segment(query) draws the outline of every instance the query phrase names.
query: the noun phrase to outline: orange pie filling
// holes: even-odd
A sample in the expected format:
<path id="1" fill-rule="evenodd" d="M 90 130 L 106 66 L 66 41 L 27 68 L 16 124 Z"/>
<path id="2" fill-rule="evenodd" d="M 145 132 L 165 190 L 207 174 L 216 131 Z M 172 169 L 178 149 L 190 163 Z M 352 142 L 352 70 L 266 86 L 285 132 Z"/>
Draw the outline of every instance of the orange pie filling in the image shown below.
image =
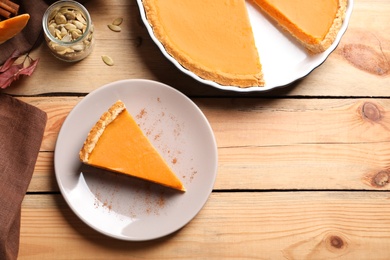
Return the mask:
<path id="1" fill-rule="evenodd" d="M 314 2 L 310 0 L 254 0 L 261 9 L 273 19 L 283 28 L 289 32 L 294 37 L 310 52 L 317 53 L 324 51 L 332 44 L 342 24 L 344 18 L 346 7 L 346 0 L 323 0 Z"/>
<path id="2" fill-rule="evenodd" d="M 87 164 L 93 166 L 139 178 L 179 190 L 185 191 L 185 188 L 161 156 L 143 133 L 136 122 L 126 109 L 119 112 L 113 112 L 109 110 L 110 115 L 104 114 L 99 121 L 91 131 L 80 153 L 80 159 Z M 120 104 L 124 104 L 118 101 L 114 106 Z M 113 116 L 116 118 L 107 119 Z"/>
<path id="3" fill-rule="evenodd" d="M 202 78 L 216 82 L 223 85 L 244 87 L 263 86 L 264 82 L 260 61 L 246 7 L 246 2 L 242 0 L 143 0 L 143 5 L 145 9 L 147 19 L 153 30 L 154 34 L 170 55 L 182 66 Z M 334 41 L 342 25 L 346 10 L 347 0 L 319 0 L 315 1 L 307 0 L 252 0 L 280 26 L 290 34 L 311 53 L 319 53 L 325 51 Z"/>
<path id="4" fill-rule="evenodd" d="M 145 11 L 156 37 L 164 46 L 167 52 L 171 55 L 184 67 L 202 78 L 214 81 L 220 84 L 245 87 L 254 86 L 260 86 L 264 84 L 258 53 L 244 0 L 223 1 L 219 0 L 212 1 L 206 0 L 144 0 Z"/>

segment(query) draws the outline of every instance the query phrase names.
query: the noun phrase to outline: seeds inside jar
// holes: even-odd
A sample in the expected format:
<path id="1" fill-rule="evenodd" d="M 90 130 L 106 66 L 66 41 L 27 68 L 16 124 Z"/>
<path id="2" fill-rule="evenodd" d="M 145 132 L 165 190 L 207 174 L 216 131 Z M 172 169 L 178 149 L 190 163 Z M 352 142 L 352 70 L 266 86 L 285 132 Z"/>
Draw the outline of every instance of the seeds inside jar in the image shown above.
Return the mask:
<path id="1" fill-rule="evenodd" d="M 83 15 L 80 11 L 71 7 L 64 7 L 58 9 L 57 13 L 53 14 L 51 20 L 49 20 L 49 30 L 51 34 L 55 37 L 60 40 L 66 35 L 70 35 L 68 36 L 71 37 L 71 41 L 77 40 L 82 34 L 74 34 L 72 30 L 78 29 L 83 32 L 86 30 L 87 24 L 86 20 Z M 60 33 L 56 33 L 58 29 Z"/>
<path id="2" fill-rule="evenodd" d="M 92 48 L 94 40 L 93 35 L 93 25 L 91 22 L 88 26 L 87 21 L 91 21 L 85 17 L 85 13 L 75 6 L 65 5 L 57 8 L 54 8 L 48 17 L 47 24 L 48 33 L 60 42 L 58 42 L 46 37 L 48 45 L 52 50 L 54 55 L 61 59 L 69 61 L 77 61 L 87 56 L 90 52 Z M 88 35 L 84 35 L 89 28 Z M 82 41 L 79 38 L 84 37 Z"/>

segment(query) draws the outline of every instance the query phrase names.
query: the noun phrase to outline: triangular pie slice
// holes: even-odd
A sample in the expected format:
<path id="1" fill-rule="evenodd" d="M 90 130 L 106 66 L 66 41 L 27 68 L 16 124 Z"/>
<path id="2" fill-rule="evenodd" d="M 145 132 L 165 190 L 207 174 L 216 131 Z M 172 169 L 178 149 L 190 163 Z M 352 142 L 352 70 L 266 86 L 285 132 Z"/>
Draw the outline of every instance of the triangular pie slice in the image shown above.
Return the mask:
<path id="1" fill-rule="evenodd" d="M 79 154 L 81 161 L 85 164 L 138 178 L 178 190 L 182 191 L 186 190 L 182 183 L 151 143 L 127 110 L 124 103 L 119 100 L 109 108 L 100 118 L 90 131 Z"/>
<path id="2" fill-rule="evenodd" d="M 253 0 L 259 7 L 281 27 L 288 32 L 312 54 L 320 53 L 326 50 L 334 41 L 343 23 L 347 6 L 347 0 L 318 0 L 314 1 L 310 0 Z"/>
<path id="3" fill-rule="evenodd" d="M 163 45 L 166 51 L 182 66 L 202 78 L 227 86 L 249 87 L 254 86 L 264 86 L 264 81 L 258 51 L 256 47 L 253 34 L 244 0 L 165 0 L 142 0 L 146 17 L 153 30 L 155 36 Z"/>

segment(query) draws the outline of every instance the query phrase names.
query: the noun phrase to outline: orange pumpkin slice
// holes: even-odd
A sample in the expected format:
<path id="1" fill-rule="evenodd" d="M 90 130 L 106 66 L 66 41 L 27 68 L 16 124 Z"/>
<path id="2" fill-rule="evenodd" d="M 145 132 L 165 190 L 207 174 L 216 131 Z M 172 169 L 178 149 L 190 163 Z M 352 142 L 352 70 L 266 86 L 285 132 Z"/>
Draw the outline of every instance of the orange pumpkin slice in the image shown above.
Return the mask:
<path id="1" fill-rule="evenodd" d="M 4 20 L 0 22 L 0 44 L 12 38 L 17 34 L 24 29 L 28 22 L 30 18 L 30 14 L 23 14 Z"/>

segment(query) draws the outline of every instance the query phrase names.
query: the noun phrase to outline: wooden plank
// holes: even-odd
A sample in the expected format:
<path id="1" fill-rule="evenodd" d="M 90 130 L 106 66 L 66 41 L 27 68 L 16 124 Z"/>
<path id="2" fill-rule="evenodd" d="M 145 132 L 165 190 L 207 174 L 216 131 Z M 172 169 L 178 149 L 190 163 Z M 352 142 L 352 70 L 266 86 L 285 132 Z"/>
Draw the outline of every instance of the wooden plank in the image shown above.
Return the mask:
<path id="1" fill-rule="evenodd" d="M 19 259 L 127 259 L 143 258 L 152 259 L 259 259 L 388 259 L 390 255 L 388 248 L 390 241 L 390 202 L 388 193 L 380 192 L 258 192 L 240 193 L 213 193 L 203 209 L 187 226 L 170 236 L 153 241 L 137 243 L 116 240 L 100 234 L 85 224 L 70 210 L 60 195 L 27 195 L 23 203 Z"/>
<path id="2" fill-rule="evenodd" d="M 118 0 L 112 1 L 97 0 L 86 4 L 92 16 L 95 26 L 97 43 L 95 49 L 87 59 L 73 64 L 65 63 L 55 59 L 44 45 L 30 55 L 34 58 L 40 57 L 40 62 L 33 76 L 22 79 L 4 91 L 17 95 L 31 95 L 45 93 L 88 93 L 103 85 L 118 80 L 130 78 L 143 78 L 163 82 L 191 96 L 208 95 L 230 96 L 238 94 L 231 92 L 224 92 L 199 83 L 190 77 L 183 74 L 164 57 L 152 41 L 140 19 L 138 7 L 135 1 Z M 387 96 L 390 83 L 390 42 L 388 16 L 390 4 L 386 1 L 355 0 L 353 12 L 348 29 L 337 48 L 321 66 L 313 71 L 309 76 L 287 87 L 266 93 L 252 93 L 251 96 L 308 96 Z M 111 32 L 106 26 L 116 17 L 124 17 L 123 30 L 119 33 Z M 103 54 L 111 56 L 115 59 L 115 65 L 111 67 L 106 66 L 100 59 Z"/>
<path id="3" fill-rule="evenodd" d="M 217 138 L 218 146 L 224 148 L 239 146 L 277 146 L 323 144 L 342 144 L 377 143 L 389 141 L 390 135 L 390 119 L 386 114 L 390 113 L 390 101 L 386 99 L 275 99 L 223 98 L 217 99 L 199 98 L 193 100 L 207 117 Z M 48 119 L 41 151 L 53 151 L 59 130 L 68 114 L 83 97 L 23 97 L 18 98 L 47 112 Z"/>
<path id="4" fill-rule="evenodd" d="M 54 152 L 40 152 L 37 160 L 32 178 L 28 188 L 28 192 L 54 192 L 52 191 L 58 192 L 59 190 L 55 175 L 54 164 Z"/>
<path id="5" fill-rule="evenodd" d="M 373 154 L 367 153 L 367 150 L 383 150 L 383 145 L 364 144 L 366 145 L 334 145 L 330 147 L 323 145 L 294 146 L 288 147 L 242 147 L 229 149 L 219 148 L 218 174 L 214 188 L 216 190 L 228 190 L 232 189 L 247 190 L 293 190 L 297 189 L 314 190 L 389 190 L 389 149 Z M 46 192 L 59 191 L 55 176 L 53 161 L 53 153 L 41 152 L 39 155 L 33 177 L 28 189 L 29 192 Z"/>
<path id="6" fill-rule="evenodd" d="M 390 167 L 390 148 L 388 144 L 390 140 L 390 118 L 390 99 L 282 99 L 278 100 L 256 99 L 227 99 L 193 99 L 209 120 L 217 141 L 219 157 L 219 168 L 215 189 L 310 189 L 389 189 Z M 58 133 L 63 122 L 71 109 L 80 101 L 82 97 L 24 97 L 20 99 L 47 111 L 49 119 L 34 175 L 29 191 L 59 191 L 54 180 L 53 153 Z"/>

